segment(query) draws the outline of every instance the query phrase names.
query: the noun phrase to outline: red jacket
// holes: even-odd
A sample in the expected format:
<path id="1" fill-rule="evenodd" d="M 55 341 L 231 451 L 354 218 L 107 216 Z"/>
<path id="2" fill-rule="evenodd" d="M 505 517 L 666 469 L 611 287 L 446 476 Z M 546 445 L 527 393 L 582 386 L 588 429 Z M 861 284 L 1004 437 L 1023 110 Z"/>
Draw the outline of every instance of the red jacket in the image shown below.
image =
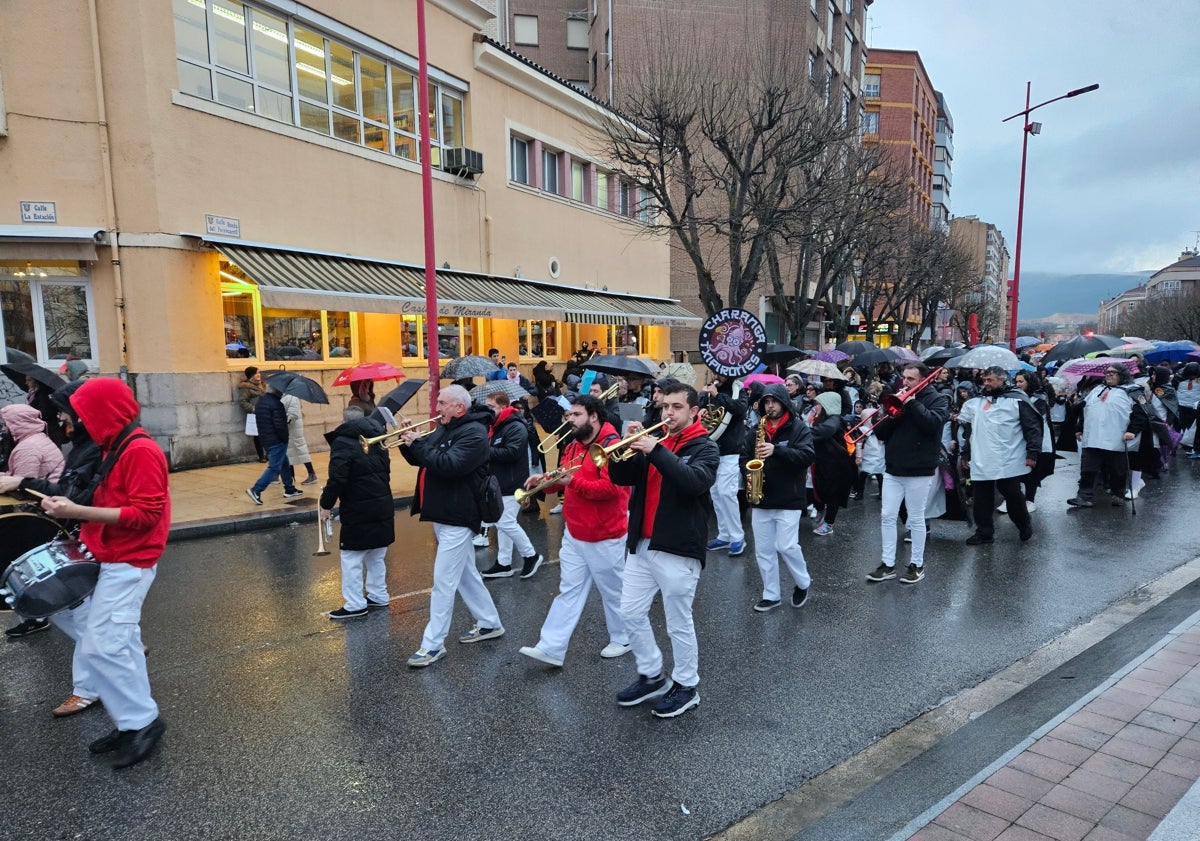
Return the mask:
<path id="1" fill-rule="evenodd" d="M 84 522 L 81 528 L 80 539 L 100 562 L 124 562 L 136 567 L 149 568 L 155 565 L 165 548 L 171 520 L 167 462 L 162 452 L 151 438 L 139 438 L 128 443 L 118 460 L 96 490 L 91 504 L 98 508 L 120 508 L 119 522 L 115 524 Z M 98 378 L 85 382 L 70 398 L 70 403 L 106 458 L 118 434 L 136 419 L 140 408 L 130 388 L 121 380 L 113 378 Z"/>
<path id="2" fill-rule="evenodd" d="M 579 541 L 596 542 L 625 536 L 628 528 L 629 488 L 614 485 L 609 478 L 607 468 L 597 468 L 587 453 L 588 448 L 573 439 L 563 451 L 561 463 L 565 468 L 581 461 L 583 466 L 574 473 L 572 480 L 566 487 L 563 498 L 563 515 L 570 534 Z M 613 443 L 618 437 L 615 429 L 610 423 L 604 423 L 595 443 Z"/>

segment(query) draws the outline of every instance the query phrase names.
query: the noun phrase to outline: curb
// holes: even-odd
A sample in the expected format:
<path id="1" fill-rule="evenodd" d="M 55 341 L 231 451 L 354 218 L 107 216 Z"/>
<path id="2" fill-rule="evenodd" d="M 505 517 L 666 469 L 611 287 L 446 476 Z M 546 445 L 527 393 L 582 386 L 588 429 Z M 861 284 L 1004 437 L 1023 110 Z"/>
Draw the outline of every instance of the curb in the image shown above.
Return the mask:
<path id="1" fill-rule="evenodd" d="M 317 521 L 317 509 L 314 505 L 285 510 L 259 513 L 249 512 L 244 516 L 235 518 L 217 518 L 181 524 L 171 528 L 168 537 L 168 543 L 178 542 L 215 536 L 246 533 L 276 528 L 294 522 L 308 523 Z M 406 509 L 412 504 L 413 495 L 393 497 L 395 510 Z"/>

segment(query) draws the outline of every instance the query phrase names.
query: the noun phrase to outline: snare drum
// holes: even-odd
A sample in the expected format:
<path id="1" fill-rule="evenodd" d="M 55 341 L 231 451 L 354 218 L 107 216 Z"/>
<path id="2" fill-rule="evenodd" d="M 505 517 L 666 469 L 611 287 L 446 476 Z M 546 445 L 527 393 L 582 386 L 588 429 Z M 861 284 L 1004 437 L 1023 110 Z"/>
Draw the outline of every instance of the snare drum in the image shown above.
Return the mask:
<path id="1" fill-rule="evenodd" d="M 27 552 L 13 562 L 0 580 L 0 598 L 4 598 L 17 612 L 28 619 L 43 619 L 61 611 L 75 607 L 95 590 L 101 566 L 83 544 L 73 540 L 57 539 Z"/>

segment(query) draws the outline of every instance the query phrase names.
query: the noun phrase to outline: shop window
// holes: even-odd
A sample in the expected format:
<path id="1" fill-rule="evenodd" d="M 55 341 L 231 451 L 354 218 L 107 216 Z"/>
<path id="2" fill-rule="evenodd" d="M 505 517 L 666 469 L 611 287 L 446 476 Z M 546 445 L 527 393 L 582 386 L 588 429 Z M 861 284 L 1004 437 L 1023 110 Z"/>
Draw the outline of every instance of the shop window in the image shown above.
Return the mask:
<path id="1" fill-rule="evenodd" d="M 95 333 L 91 284 L 77 262 L 44 261 L 40 262 L 0 262 L 0 328 L 4 341 L 4 359 L 17 362 L 25 354 L 43 363 L 71 359 L 95 360 L 94 338 Z"/>
<path id="2" fill-rule="evenodd" d="M 557 358 L 559 354 L 559 323 L 554 321 L 530 320 L 518 320 L 518 339 L 519 343 L 518 352 L 519 356 L 535 358 Z"/>
<path id="3" fill-rule="evenodd" d="M 256 285 L 247 280 L 237 267 L 223 262 L 220 270 L 225 352 L 228 359 L 251 359 L 261 362 L 290 363 L 353 359 L 354 355 L 354 329 L 350 312 L 345 311 L 301 310 L 261 306 Z"/>
<path id="4" fill-rule="evenodd" d="M 437 326 L 438 358 L 445 359 L 477 353 L 475 340 L 477 324 L 474 319 L 450 317 L 439 317 Z M 404 315 L 401 319 L 401 356 L 407 359 L 428 359 L 428 347 L 424 316 Z"/>
<path id="5" fill-rule="evenodd" d="M 610 325 L 606 327 L 608 347 L 612 353 L 622 355 L 636 355 L 641 353 L 642 327 L 638 325 Z"/>

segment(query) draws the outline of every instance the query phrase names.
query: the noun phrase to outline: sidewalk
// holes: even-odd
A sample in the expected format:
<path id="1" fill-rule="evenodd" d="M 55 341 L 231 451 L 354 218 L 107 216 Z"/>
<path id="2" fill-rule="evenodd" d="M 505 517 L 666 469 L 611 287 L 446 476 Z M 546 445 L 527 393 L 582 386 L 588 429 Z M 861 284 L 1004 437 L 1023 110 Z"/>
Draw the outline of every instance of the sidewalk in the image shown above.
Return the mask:
<path id="1" fill-rule="evenodd" d="M 897 841 L 1123 841 L 1151 838 L 1155 841 L 1179 841 L 1200 839 L 1200 668 L 1200 614 L 1195 614 L 1151 648 L 939 803 L 924 812 L 891 839 Z"/>

